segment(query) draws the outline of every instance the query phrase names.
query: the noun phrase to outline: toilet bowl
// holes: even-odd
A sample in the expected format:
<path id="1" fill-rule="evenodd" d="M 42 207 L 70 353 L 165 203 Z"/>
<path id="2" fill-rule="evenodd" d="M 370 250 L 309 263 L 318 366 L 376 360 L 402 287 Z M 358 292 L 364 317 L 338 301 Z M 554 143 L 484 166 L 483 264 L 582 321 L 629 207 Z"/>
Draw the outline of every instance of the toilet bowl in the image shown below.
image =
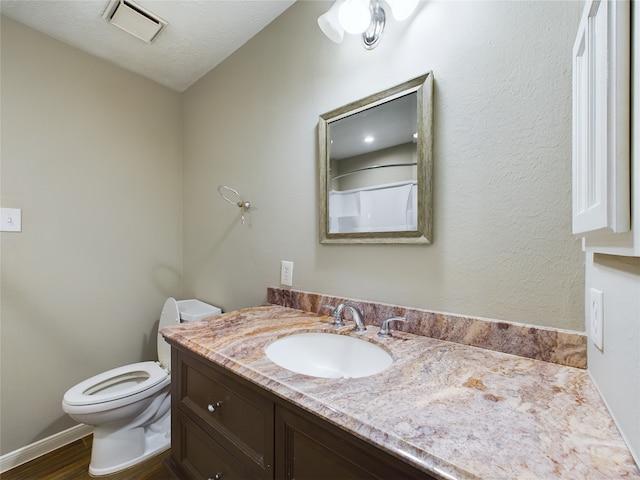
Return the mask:
<path id="1" fill-rule="evenodd" d="M 89 471 L 92 476 L 108 475 L 130 467 L 165 450 L 170 447 L 170 347 L 158 332 L 158 362 L 150 361 L 136 363 L 116 368 L 94 376 L 75 385 L 65 393 L 62 403 L 63 410 L 78 422 L 93 426 L 93 441 Z M 171 324 L 180 322 L 179 308 L 175 299 L 169 298 L 164 305 L 161 316 L 158 331 Z"/>

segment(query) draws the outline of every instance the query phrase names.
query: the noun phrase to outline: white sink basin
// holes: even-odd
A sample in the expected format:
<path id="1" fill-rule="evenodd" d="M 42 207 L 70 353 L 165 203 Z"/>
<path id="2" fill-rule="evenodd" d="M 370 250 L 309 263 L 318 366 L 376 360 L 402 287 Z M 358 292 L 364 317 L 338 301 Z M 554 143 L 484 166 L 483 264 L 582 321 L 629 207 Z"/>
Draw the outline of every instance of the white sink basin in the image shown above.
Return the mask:
<path id="1" fill-rule="evenodd" d="M 392 357 L 386 350 L 370 342 L 349 336 L 329 333 L 301 333 L 283 337 L 271 343 L 265 350 L 267 357 L 280 366 L 291 371 L 311 376 L 327 378 L 355 378 L 368 376 L 381 372 L 390 366 L 392 362 Z"/>

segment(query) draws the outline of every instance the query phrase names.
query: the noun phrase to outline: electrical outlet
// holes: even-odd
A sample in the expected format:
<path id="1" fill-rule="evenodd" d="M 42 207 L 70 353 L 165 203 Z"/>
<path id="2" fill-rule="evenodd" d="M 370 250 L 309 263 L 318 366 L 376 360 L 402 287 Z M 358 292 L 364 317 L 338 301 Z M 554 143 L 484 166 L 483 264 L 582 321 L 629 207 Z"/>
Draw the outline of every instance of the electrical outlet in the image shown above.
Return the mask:
<path id="1" fill-rule="evenodd" d="M 592 287 L 590 290 L 590 336 L 591 340 L 599 350 L 603 351 L 603 339 L 604 335 L 603 328 L 603 292 Z"/>
<path id="2" fill-rule="evenodd" d="M 293 268 L 294 264 L 290 261 L 284 261 L 283 259 L 281 267 L 281 284 L 283 285 L 292 286 L 293 272 Z"/>

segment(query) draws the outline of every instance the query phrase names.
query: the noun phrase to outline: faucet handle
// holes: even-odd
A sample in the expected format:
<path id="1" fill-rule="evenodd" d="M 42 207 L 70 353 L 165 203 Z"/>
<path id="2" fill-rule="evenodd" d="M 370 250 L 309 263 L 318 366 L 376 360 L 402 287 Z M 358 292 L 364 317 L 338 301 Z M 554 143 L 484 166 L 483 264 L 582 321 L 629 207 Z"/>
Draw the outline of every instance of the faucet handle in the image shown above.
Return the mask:
<path id="1" fill-rule="evenodd" d="M 405 322 L 407 321 L 406 317 L 399 316 L 395 316 L 384 320 L 382 324 L 378 333 L 378 336 L 385 338 L 393 337 L 389 325 L 390 322 L 396 321 Z"/>
<path id="2" fill-rule="evenodd" d="M 335 327 L 341 327 L 345 326 L 345 324 L 341 316 L 341 312 L 342 308 L 338 308 L 341 306 L 340 305 L 335 307 L 333 305 L 327 304 L 321 304 L 321 308 L 328 308 L 332 310 L 331 315 L 333 316 L 334 320 L 333 324 L 331 324 Z"/>

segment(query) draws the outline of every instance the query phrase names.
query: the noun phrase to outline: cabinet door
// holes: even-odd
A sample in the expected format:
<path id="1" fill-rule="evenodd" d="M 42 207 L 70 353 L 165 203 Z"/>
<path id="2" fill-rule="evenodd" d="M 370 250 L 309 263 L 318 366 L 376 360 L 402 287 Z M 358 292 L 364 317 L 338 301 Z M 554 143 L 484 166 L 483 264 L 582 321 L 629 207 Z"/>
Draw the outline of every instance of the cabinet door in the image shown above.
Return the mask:
<path id="1" fill-rule="evenodd" d="M 588 252 L 602 253 L 614 255 L 640 257 L 640 150 L 639 146 L 640 138 L 640 94 L 632 95 L 631 112 L 632 139 L 631 158 L 631 230 L 627 232 L 613 233 L 605 231 L 598 234 L 589 234 L 584 237 L 584 249 Z M 632 59 L 631 92 L 640 92 L 640 48 L 631 48 Z M 632 17 L 631 22 L 633 26 L 631 33 L 631 46 L 640 45 L 640 7 L 636 1 L 631 13 Z M 615 2 L 618 8 L 625 8 L 624 4 L 620 2 Z"/>
<path id="2" fill-rule="evenodd" d="M 630 231 L 630 26 L 630 3 L 626 0 L 615 1 L 591 0 L 586 3 L 573 50 L 573 233 L 617 233 Z"/>
<path id="3" fill-rule="evenodd" d="M 433 479 L 428 474 L 423 473 L 368 444 L 325 422 L 317 420 L 312 416 L 301 411 L 296 413 L 291 410 L 276 406 L 275 453 L 276 468 L 275 475 L 276 479 L 315 480 L 338 479 L 342 480 L 361 479 Z"/>

